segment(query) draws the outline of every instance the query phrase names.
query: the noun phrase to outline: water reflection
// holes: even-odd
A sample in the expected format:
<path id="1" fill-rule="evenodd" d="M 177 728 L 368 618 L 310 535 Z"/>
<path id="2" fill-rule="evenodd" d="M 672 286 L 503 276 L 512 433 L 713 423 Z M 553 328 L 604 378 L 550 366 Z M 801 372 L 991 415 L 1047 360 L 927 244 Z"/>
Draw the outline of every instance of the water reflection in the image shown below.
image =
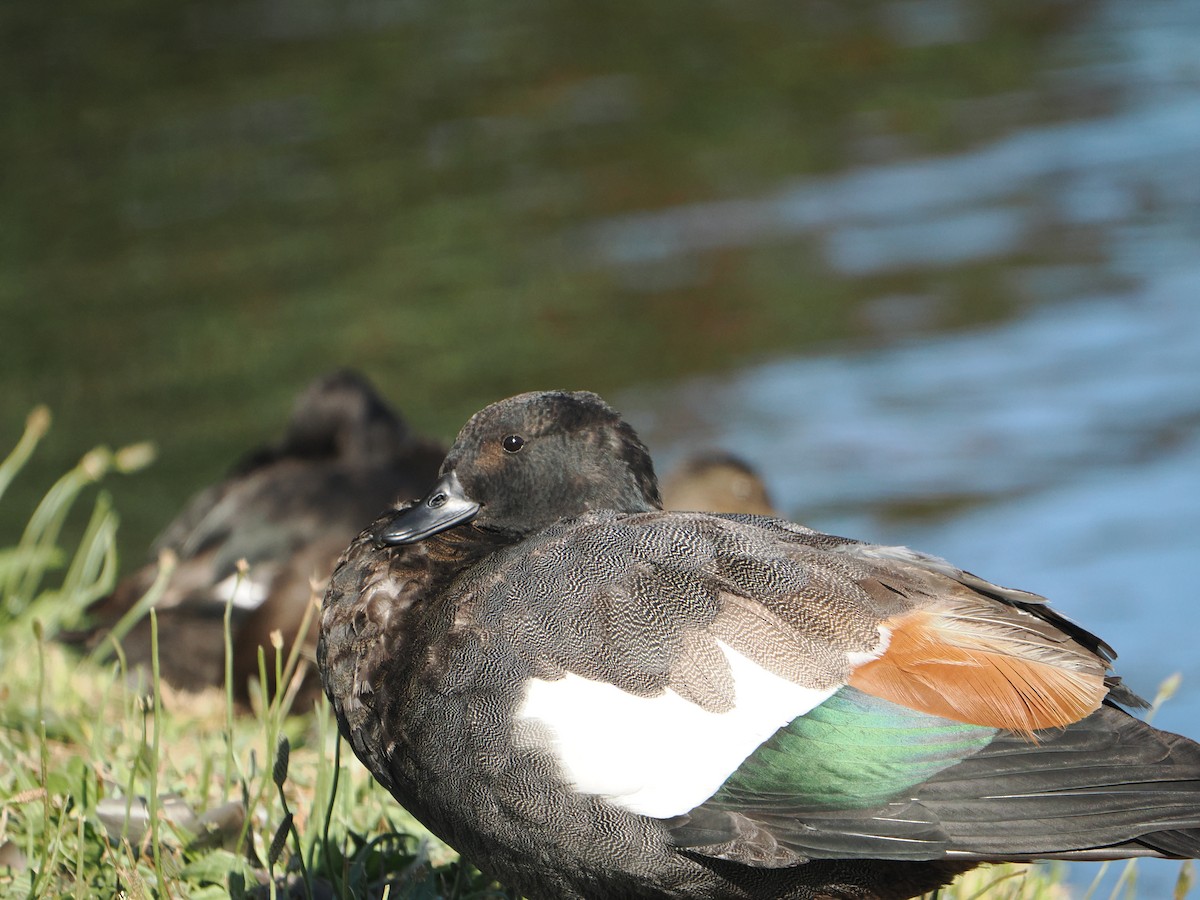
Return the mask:
<path id="1" fill-rule="evenodd" d="M 1010 257 L 1019 252 L 1034 252 L 1045 239 L 1062 245 L 1068 229 L 1108 226 L 1118 231 L 1103 236 L 1104 252 L 1121 255 L 1113 240 L 1137 238 L 1118 229 L 1149 207 L 1155 220 L 1190 215 L 1200 202 L 1200 95 L 1192 92 L 1121 109 L 1107 117 L 1027 129 L 978 150 L 954 156 L 905 161 L 782 187 L 761 197 L 691 205 L 609 219 L 585 228 L 580 239 L 599 263 L 622 266 L 660 262 L 677 256 L 810 235 L 823 245 L 826 262 L 838 273 L 852 277 Z"/>

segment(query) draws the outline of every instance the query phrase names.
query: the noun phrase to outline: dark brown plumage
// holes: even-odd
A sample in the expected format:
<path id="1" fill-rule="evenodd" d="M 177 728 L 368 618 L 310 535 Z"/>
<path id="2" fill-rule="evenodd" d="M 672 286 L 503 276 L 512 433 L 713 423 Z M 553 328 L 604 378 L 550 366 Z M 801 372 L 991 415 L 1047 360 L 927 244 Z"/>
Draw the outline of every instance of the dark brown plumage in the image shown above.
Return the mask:
<path id="1" fill-rule="evenodd" d="M 993 585 L 935 558 L 901 548 L 865 544 L 760 516 L 662 512 L 651 460 L 633 431 L 594 394 L 544 393 L 517 396 L 482 410 L 462 429 L 426 499 L 380 518 L 351 545 L 334 573 L 323 610 L 318 662 L 342 732 L 363 762 L 406 808 L 482 868 L 530 897 L 907 898 L 931 889 L 980 862 L 1001 859 L 1193 856 L 1200 852 L 1200 745 L 1139 723 L 1114 704 L 1138 700 L 1106 673 L 1113 654 L 1105 643 L 1049 608 L 1042 597 Z"/>
<path id="2" fill-rule="evenodd" d="M 399 498 L 420 495 L 435 474 L 445 448 L 413 434 L 360 374 L 341 370 L 314 380 L 296 399 L 284 438 L 244 456 L 223 481 L 197 494 L 155 542 L 152 556 L 168 549 L 179 559 L 157 607 L 159 621 L 161 673 L 170 684 L 191 690 L 224 683 L 223 619 L 228 595 L 233 592 L 233 665 L 236 697 L 246 699 L 248 679 L 258 677 L 258 646 L 266 648 L 268 673 L 275 671 L 271 632 L 281 631 L 286 655 L 297 637 L 307 608 L 322 593 L 338 555 L 364 522 Z M 90 611 L 97 625 L 89 640 L 101 640 L 109 627 L 147 591 L 159 571 L 155 561 L 132 573 Z M 121 641 L 128 661 L 135 666 L 149 666 L 150 624 L 144 619 Z M 304 643 L 310 656 L 316 641 L 315 620 Z M 300 702 L 310 701 L 317 681 L 311 677 Z M 250 567 L 240 584 L 235 575 L 242 558 Z"/>

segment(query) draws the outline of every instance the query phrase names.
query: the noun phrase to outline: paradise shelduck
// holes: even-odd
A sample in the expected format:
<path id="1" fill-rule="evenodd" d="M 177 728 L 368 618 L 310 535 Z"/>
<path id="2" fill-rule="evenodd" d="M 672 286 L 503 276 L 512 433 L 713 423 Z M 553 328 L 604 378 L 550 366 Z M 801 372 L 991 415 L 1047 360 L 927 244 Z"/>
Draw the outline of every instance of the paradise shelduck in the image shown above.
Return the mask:
<path id="1" fill-rule="evenodd" d="M 1118 707 L 1140 701 L 1108 672 L 1114 653 L 1103 641 L 1048 607 L 1040 596 L 998 586 L 922 553 L 827 535 L 775 518 L 662 511 L 652 461 L 633 429 L 594 393 L 528 393 L 489 406 L 465 424 L 424 501 L 387 512 L 354 541 L 337 567 L 325 599 L 317 661 L 343 735 L 378 780 L 413 814 L 482 869 L 530 898 L 909 898 L 983 862 L 1048 858 L 1094 860 L 1136 856 L 1194 857 L 1200 854 L 1200 744 L 1145 725 Z"/>

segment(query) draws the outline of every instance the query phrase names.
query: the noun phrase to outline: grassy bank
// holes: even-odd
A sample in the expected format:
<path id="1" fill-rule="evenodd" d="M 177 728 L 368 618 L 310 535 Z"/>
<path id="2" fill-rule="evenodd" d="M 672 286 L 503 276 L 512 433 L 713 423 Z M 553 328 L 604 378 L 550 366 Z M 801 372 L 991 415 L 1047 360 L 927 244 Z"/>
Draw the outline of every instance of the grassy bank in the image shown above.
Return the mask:
<path id="1" fill-rule="evenodd" d="M 173 690 L 153 676 L 130 672 L 113 646 L 100 645 L 83 657 L 53 641 L 56 634 L 77 624 L 83 607 L 112 588 L 116 575 L 116 513 L 99 483 L 145 466 L 153 455 L 144 447 L 92 451 L 48 491 L 17 545 L 0 551 L 0 897 L 353 897 L 472 898 L 509 896 L 431 836 L 392 801 L 340 744 L 327 702 L 311 710 L 292 709 L 290 695 L 259 700 L 252 715 L 235 713 L 231 696 L 218 691 L 190 695 Z M 1068 896 L 1057 869 L 1004 866 L 977 871 L 941 895 L 945 898 L 1059 898 Z M 24 437 L 0 468 L 0 499 L 49 426 L 49 415 L 40 409 L 30 416 Z M 73 518 L 85 521 L 78 545 L 60 547 L 64 526 Z M 1132 895 L 1132 881 L 1118 887 L 1113 896 Z M 281 675 L 307 664 L 292 658 Z"/>

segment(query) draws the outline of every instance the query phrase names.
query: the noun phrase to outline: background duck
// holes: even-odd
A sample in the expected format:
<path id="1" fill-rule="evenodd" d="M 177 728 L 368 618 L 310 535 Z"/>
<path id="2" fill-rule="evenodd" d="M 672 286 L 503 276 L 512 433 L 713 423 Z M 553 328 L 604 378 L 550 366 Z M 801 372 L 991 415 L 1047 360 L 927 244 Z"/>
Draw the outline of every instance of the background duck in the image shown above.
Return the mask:
<path id="1" fill-rule="evenodd" d="M 870 545 L 758 516 L 663 512 L 650 457 L 632 429 L 595 394 L 552 392 L 517 396 L 475 414 L 449 451 L 434 489 L 420 502 L 383 516 L 351 545 L 335 572 L 324 605 L 318 663 L 341 729 L 358 756 L 405 807 L 481 867 L 530 897 L 685 897 L 910 898 L 984 861 L 1046 859 L 1200 855 L 1200 745 L 1139 722 L 1117 707 L 1141 702 L 1109 674 L 1109 645 L 1048 607 L 1043 598 L 990 583 L 938 559 L 901 548 Z"/>
<path id="2" fill-rule="evenodd" d="M 673 468 L 663 480 L 661 489 L 664 509 L 680 511 L 697 510 L 718 513 L 746 513 L 773 516 L 777 514 L 767 488 L 759 473 L 745 460 L 734 454 L 718 450 L 710 450 L 690 456 Z"/>
<path id="3" fill-rule="evenodd" d="M 223 619 L 227 601 L 232 597 L 234 695 L 245 701 L 249 679 L 258 677 L 258 646 L 266 649 L 268 674 L 275 671 L 271 632 L 281 631 L 286 655 L 297 637 L 307 608 L 322 593 L 337 556 L 363 524 L 401 496 L 420 494 L 434 476 L 445 447 L 415 435 L 361 374 L 341 369 L 316 379 L 297 396 L 283 438 L 248 453 L 221 482 L 198 493 L 165 529 L 150 550 L 153 557 L 169 549 L 179 560 L 156 606 L 159 620 L 160 666 L 163 677 L 176 687 L 193 690 L 224 683 Z M 127 577 L 90 611 L 98 625 L 89 638 L 95 642 L 146 593 L 158 574 L 159 564 L 153 561 Z M 150 666 L 150 623 L 144 618 L 120 641 L 130 666 Z M 315 623 L 305 641 L 310 656 L 315 640 Z M 243 576 L 237 572 L 240 559 L 250 566 Z M 316 687 L 313 677 L 307 687 L 308 700 Z"/>

